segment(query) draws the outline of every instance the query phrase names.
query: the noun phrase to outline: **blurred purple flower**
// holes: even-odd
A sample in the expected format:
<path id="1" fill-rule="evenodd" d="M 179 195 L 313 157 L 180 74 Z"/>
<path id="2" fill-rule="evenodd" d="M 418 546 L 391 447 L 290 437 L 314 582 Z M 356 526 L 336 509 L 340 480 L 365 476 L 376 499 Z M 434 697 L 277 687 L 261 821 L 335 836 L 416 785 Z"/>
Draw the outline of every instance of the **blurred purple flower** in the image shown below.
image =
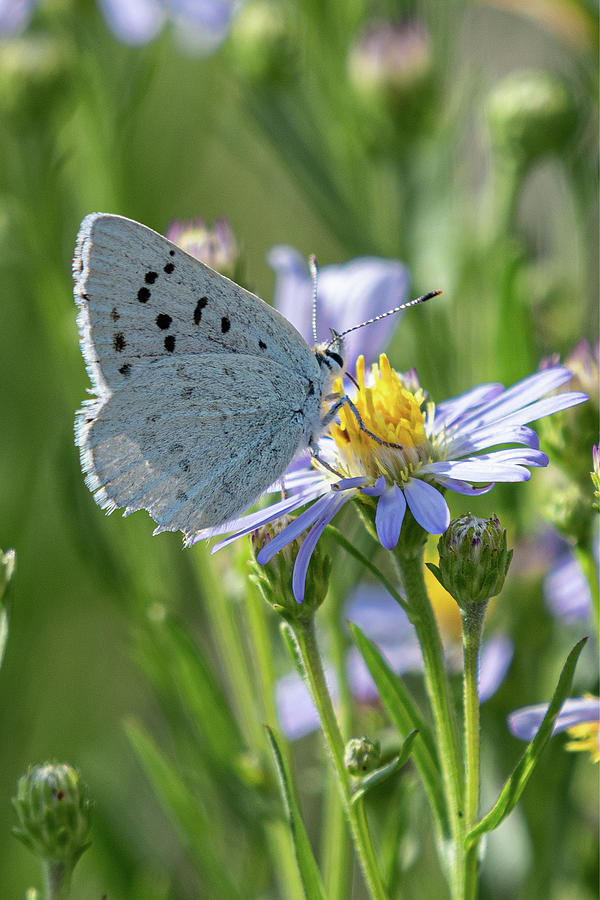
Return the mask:
<path id="1" fill-rule="evenodd" d="M 597 762 L 600 758 L 600 698 L 587 695 L 583 697 L 566 699 L 554 724 L 552 735 L 568 730 L 573 740 L 566 748 L 570 750 L 586 750 L 591 752 L 593 761 Z M 535 736 L 548 709 L 549 704 L 543 703 L 517 709 L 508 715 L 507 721 L 510 732 L 519 739 L 530 742 Z"/>
<path id="2" fill-rule="evenodd" d="M 343 264 L 326 266 L 319 270 L 318 284 L 317 332 L 319 341 L 330 339 L 329 326 L 340 332 L 401 304 L 406 300 L 410 284 L 407 268 L 401 262 L 373 257 L 362 257 Z M 274 304 L 298 330 L 311 346 L 314 342 L 312 331 L 312 301 L 313 283 L 306 264 L 299 252 L 290 246 L 279 245 L 272 248 L 267 260 L 276 273 L 276 280 L 273 300 Z M 386 346 L 398 324 L 401 314 L 397 314 L 349 335 L 345 341 L 346 367 L 353 371 L 357 357 L 362 353 L 368 360 L 376 357 Z"/>
<path id="3" fill-rule="evenodd" d="M 494 695 L 506 677 L 514 654 L 514 645 L 510 638 L 504 635 L 495 635 L 483 643 L 481 653 L 478 686 L 478 690 L 480 702 L 484 703 Z"/>
<path id="4" fill-rule="evenodd" d="M 351 594 L 345 608 L 345 617 L 359 626 L 366 636 L 376 644 L 397 676 L 407 673 L 423 673 L 423 659 L 415 631 L 403 609 L 378 584 L 360 584 Z M 276 691 L 276 700 L 280 725 L 288 739 L 295 740 L 317 729 L 319 722 L 317 711 L 300 676 L 293 672 L 278 680 Z M 480 669 L 480 699 L 482 703 L 492 696 L 505 678 L 513 653 L 512 642 L 507 637 L 495 636 L 483 644 Z M 352 694 L 359 703 L 373 703 L 379 701 L 379 694 L 358 648 L 351 647 L 346 656 L 346 671 Z M 450 671 L 461 671 L 462 660 L 449 643 L 446 647 L 446 663 Z M 335 672 L 328 667 L 326 673 L 328 684 L 334 701 L 340 696 Z"/>
<path id="5" fill-rule="evenodd" d="M 29 22 L 33 13 L 34 0 L 0 0 L 0 36 L 7 37 L 18 34 L 25 29 Z"/>
<path id="6" fill-rule="evenodd" d="M 553 616 L 570 621 L 586 619 L 592 614 L 592 599 L 590 587 L 583 570 L 579 562 L 571 550 L 566 548 L 556 566 L 545 578 L 543 584 L 543 590 L 545 602 L 548 609 Z"/>
<path id="7" fill-rule="evenodd" d="M 166 12 L 163 4 L 158 0 L 98 0 L 98 4 L 110 28 L 118 40 L 126 44 L 134 45 L 143 45 L 154 39 L 164 26 L 166 18 Z"/>
<path id="8" fill-rule="evenodd" d="M 119 41 L 134 46 L 148 43 L 156 37 L 167 22 L 171 22 L 179 40 L 185 47 L 200 53 L 209 53 L 216 49 L 226 36 L 232 20 L 240 5 L 239 0 L 98 0 L 98 4 L 109 27 Z M 0 36 L 11 36 L 21 31 L 29 24 L 35 7 L 35 0 L 0 0 Z"/>

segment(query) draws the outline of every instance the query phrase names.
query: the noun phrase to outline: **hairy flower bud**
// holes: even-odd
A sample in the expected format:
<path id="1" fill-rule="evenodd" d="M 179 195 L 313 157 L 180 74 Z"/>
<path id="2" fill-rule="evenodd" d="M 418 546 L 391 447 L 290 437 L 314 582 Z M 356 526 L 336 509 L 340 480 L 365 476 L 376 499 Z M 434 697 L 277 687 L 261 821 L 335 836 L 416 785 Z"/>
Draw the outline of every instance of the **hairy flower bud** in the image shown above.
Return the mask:
<path id="1" fill-rule="evenodd" d="M 20 778 L 17 785 L 17 796 L 12 800 L 20 825 L 13 829 L 13 834 L 43 860 L 53 864 L 61 863 L 70 871 L 90 844 L 88 838 L 92 805 L 88 797 L 87 788 L 80 780 L 77 771 L 67 764 L 46 763 L 31 768 L 28 773 Z"/>
<path id="2" fill-rule="evenodd" d="M 310 619 L 322 603 L 327 593 L 331 568 L 331 560 L 318 545 L 313 554 L 308 568 L 303 603 L 298 603 L 294 597 L 292 587 L 292 573 L 296 556 L 302 544 L 301 537 L 287 544 L 265 565 L 258 564 L 256 557 L 262 548 L 294 520 L 286 516 L 276 521 L 265 524 L 252 533 L 251 539 L 254 558 L 251 564 L 253 579 L 258 586 L 265 600 L 284 618 L 292 620 Z"/>
<path id="3" fill-rule="evenodd" d="M 372 771 L 379 766 L 381 759 L 381 750 L 379 740 L 372 740 L 366 736 L 362 736 L 359 738 L 353 738 L 348 741 L 345 748 L 344 757 L 344 765 L 351 775 L 357 776 L 366 774 Z"/>
<path id="4" fill-rule="evenodd" d="M 439 566 L 427 564 L 444 588 L 454 597 L 461 609 L 465 610 L 474 604 L 484 603 L 501 592 L 510 563 L 513 551 L 506 548 L 506 534 L 495 515 L 488 519 L 481 519 L 469 513 L 453 520 L 438 542 Z"/>
<path id="5" fill-rule="evenodd" d="M 254 0 L 241 8 L 233 23 L 229 39 L 229 49 L 235 63 L 244 75 L 254 84 L 268 84 L 277 85 L 286 83 L 294 71 L 294 58 L 291 35 L 282 7 L 271 0 Z"/>
<path id="6" fill-rule="evenodd" d="M 212 227 L 207 226 L 203 219 L 199 218 L 186 222 L 173 221 L 167 230 L 166 237 L 192 256 L 224 275 L 235 280 L 239 280 L 239 270 L 240 254 L 233 230 L 227 218 L 217 218 Z"/>
<path id="7" fill-rule="evenodd" d="M 549 72 L 534 70 L 522 70 L 510 74 L 495 85 L 488 98 L 487 109 L 488 122 L 493 145 L 498 154 L 516 161 L 524 167 L 549 154 L 562 152 L 573 135 L 577 122 L 577 110 L 570 95 L 562 81 Z"/>

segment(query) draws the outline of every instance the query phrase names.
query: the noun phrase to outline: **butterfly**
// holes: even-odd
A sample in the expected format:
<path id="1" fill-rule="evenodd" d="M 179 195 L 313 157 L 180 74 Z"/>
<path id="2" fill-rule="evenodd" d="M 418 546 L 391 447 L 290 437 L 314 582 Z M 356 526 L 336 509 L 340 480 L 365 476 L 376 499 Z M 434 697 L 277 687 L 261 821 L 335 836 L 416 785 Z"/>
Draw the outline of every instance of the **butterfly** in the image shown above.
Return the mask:
<path id="1" fill-rule="evenodd" d="M 332 392 L 333 382 L 344 371 L 344 336 L 333 332 L 331 341 L 311 348 L 285 317 L 261 299 L 199 261 L 150 228 L 118 215 L 95 213 L 84 218 L 77 239 L 73 267 L 81 348 L 95 396 L 85 401 L 76 416 L 75 433 L 86 481 L 98 504 L 108 512 L 124 507 L 124 515 L 145 508 L 157 524 L 156 532 L 181 530 L 189 543 L 198 530 L 224 525 L 254 502 L 267 487 L 279 480 L 297 453 L 307 449 L 318 452 L 317 441 L 343 402 L 353 405 L 349 398 Z M 437 291 L 383 314 L 390 314 L 438 293 Z"/>

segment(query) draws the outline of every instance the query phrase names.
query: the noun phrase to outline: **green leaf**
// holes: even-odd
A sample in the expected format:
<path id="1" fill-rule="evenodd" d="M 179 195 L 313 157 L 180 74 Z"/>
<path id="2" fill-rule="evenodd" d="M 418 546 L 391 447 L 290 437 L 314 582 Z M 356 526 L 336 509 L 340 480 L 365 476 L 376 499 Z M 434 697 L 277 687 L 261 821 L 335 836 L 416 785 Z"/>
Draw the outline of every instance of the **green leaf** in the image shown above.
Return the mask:
<path id="1" fill-rule="evenodd" d="M 196 798 L 169 760 L 164 756 L 146 730 L 136 722 L 130 720 L 125 723 L 125 731 L 162 807 L 174 825 L 182 842 L 195 861 L 203 878 L 207 881 L 206 887 L 212 891 L 212 895 L 228 900 L 240 900 L 241 896 L 226 875 L 226 866 L 216 858 L 212 850 L 211 834 L 213 826 L 201 810 Z"/>
<path id="2" fill-rule="evenodd" d="M 291 833 L 300 875 L 307 900 L 326 900 L 325 894 L 320 874 L 306 831 L 292 784 L 284 762 L 283 756 L 277 740 L 273 731 L 269 726 L 265 726 L 277 773 L 280 792 Z"/>
<path id="3" fill-rule="evenodd" d="M 405 764 L 410 754 L 414 740 L 419 732 L 416 730 L 412 730 L 403 743 L 399 754 L 389 763 L 375 770 L 368 775 L 363 777 L 352 796 L 351 802 L 355 803 L 363 797 L 373 787 L 381 783 Z"/>
<path id="4" fill-rule="evenodd" d="M 468 849 L 480 835 L 495 830 L 516 806 L 540 758 L 541 754 L 552 734 L 554 723 L 565 700 L 569 695 L 576 665 L 583 647 L 587 641 L 587 636 L 577 643 L 569 654 L 563 668 L 556 688 L 546 714 L 534 739 L 530 742 L 521 758 L 506 782 L 494 806 L 480 821 L 464 839 Z"/>
<path id="5" fill-rule="evenodd" d="M 423 780 L 434 814 L 440 825 L 442 833 L 446 832 L 447 821 L 436 747 L 431 730 L 422 718 L 413 700 L 401 679 L 393 672 L 376 647 L 354 623 L 349 624 L 353 638 L 362 655 L 379 692 L 382 701 L 401 736 L 407 738 L 412 731 L 418 731 L 420 739 L 415 743 L 413 750 L 413 758 Z"/>

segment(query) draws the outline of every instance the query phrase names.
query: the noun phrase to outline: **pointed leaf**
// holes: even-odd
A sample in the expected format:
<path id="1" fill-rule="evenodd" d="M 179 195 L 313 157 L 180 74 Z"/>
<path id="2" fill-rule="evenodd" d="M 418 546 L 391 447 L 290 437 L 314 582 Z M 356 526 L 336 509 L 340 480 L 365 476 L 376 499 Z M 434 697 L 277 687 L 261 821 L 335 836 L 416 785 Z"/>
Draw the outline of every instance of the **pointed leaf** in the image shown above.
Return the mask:
<path id="1" fill-rule="evenodd" d="M 571 651 L 562 670 L 559 680 L 546 714 L 534 739 L 530 742 L 521 758 L 506 782 L 494 806 L 471 831 L 465 839 L 468 849 L 480 835 L 496 829 L 516 806 L 540 758 L 541 754 L 552 734 L 554 723 L 565 700 L 569 695 L 576 665 L 583 647 L 587 641 L 587 636 L 577 643 Z"/>
<path id="2" fill-rule="evenodd" d="M 182 842 L 196 862 L 200 872 L 210 885 L 216 896 L 229 900 L 240 900 L 240 895 L 235 887 L 227 878 L 225 865 L 214 856 L 211 845 L 212 824 L 203 813 L 195 797 L 186 784 L 180 777 L 175 767 L 162 753 L 146 730 L 136 722 L 130 720 L 125 723 L 125 731 L 142 767 L 151 783 L 159 802 L 176 829 Z"/>
<path id="3" fill-rule="evenodd" d="M 280 792 L 290 829 L 302 884 L 308 900 L 327 900 L 320 874 L 306 831 L 292 784 L 286 768 L 281 750 L 274 732 L 269 726 L 265 726 L 277 773 Z"/>
<path id="4" fill-rule="evenodd" d="M 413 758 L 422 778 L 435 816 L 439 823 L 443 833 L 445 834 L 447 821 L 436 748 L 431 731 L 421 716 L 402 680 L 395 674 L 376 647 L 354 623 L 349 624 L 353 638 L 362 655 L 379 692 L 382 701 L 402 737 L 415 730 L 419 732 L 420 736 L 413 749 Z"/>
<path id="5" fill-rule="evenodd" d="M 353 794 L 351 802 L 355 803 L 362 798 L 366 794 L 368 790 L 381 783 L 405 764 L 410 754 L 414 740 L 418 734 L 418 730 L 412 730 L 403 743 L 400 752 L 390 763 L 375 770 L 368 775 L 362 778 L 357 788 Z"/>

